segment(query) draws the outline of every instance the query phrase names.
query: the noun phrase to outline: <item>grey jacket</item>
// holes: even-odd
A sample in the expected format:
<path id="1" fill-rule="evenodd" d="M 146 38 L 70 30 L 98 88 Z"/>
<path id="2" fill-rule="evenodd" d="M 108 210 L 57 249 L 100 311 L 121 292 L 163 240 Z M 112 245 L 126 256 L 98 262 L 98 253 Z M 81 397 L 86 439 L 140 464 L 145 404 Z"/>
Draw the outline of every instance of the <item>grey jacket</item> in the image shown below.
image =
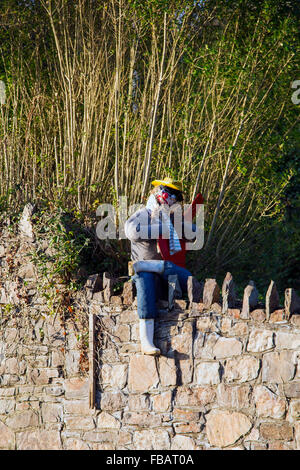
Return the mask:
<path id="1" fill-rule="evenodd" d="M 132 261 L 147 260 L 161 260 L 162 258 L 157 246 L 157 242 L 158 236 L 169 237 L 169 227 L 159 219 L 151 219 L 151 211 L 145 207 L 135 212 L 125 223 L 124 229 L 126 237 L 131 241 L 131 257 Z M 195 227 L 193 223 L 193 231 Z"/>
<path id="2" fill-rule="evenodd" d="M 151 211 L 145 208 L 143 208 L 135 212 L 125 223 L 124 227 L 126 236 L 131 242 L 131 257 L 132 261 L 157 259 L 160 260 L 162 259 L 157 247 L 157 239 L 151 239 L 151 226 L 154 227 L 154 223 L 151 219 Z"/>

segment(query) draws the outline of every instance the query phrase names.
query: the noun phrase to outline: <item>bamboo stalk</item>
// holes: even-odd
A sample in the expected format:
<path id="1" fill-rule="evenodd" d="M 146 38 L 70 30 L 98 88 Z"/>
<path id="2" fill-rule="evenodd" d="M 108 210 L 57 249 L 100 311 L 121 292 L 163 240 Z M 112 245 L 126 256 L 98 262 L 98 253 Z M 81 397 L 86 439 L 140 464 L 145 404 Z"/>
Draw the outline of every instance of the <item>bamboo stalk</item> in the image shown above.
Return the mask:
<path id="1" fill-rule="evenodd" d="M 157 116 L 157 112 L 160 95 L 162 85 L 163 77 L 164 64 L 165 60 L 166 48 L 167 24 L 167 15 L 165 11 L 164 15 L 163 38 L 163 48 L 161 60 L 160 65 L 160 71 L 157 86 L 155 93 L 155 97 L 151 114 L 151 123 L 148 149 L 144 167 L 144 178 L 142 192 L 142 199 L 144 198 L 148 181 L 149 174 L 150 170 L 150 166 L 152 155 L 153 142 L 155 125 Z"/>
<path id="2" fill-rule="evenodd" d="M 237 142 L 245 120 L 244 116 L 242 114 L 242 118 L 239 127 L 237 131 L 231 148 L 227 159 L 226 166 L 224 174 L 221 188 L 217 204 L 213 218 L 207 241 L 205 245 L 205 247 L 206 251 L 210 244 L 211 239 L 214 231 L 217 218 L 219 214 L 221 203 L 223 199 L 226 185 L 228 172 L 233 152 L 235 150 L 236 144 Z"/>

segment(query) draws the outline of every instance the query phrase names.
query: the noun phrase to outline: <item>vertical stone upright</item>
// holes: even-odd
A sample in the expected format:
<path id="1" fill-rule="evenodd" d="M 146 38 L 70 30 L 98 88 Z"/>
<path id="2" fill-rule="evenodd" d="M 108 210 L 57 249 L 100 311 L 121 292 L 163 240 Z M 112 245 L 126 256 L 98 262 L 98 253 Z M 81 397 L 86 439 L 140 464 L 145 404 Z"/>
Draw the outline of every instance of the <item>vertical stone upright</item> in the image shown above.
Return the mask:
<path id="1" fill-rule="evenodd" d="M 191 305 L 193 302 L 198 303 L 202 300 L 203 294 L 203 283 L 199 282 L 194 276 L 188 276 L 187 288 L 188 298 Z"/>
<path id="2" fill-rule="evenodd" d="M 104 272 L 103 275 L 103 286 L 104 292 L 103 290 L 104 300 L 105 302 L 109 302 L 110 299 L 113 294 L 113 287 L 115 283 L 115 280 L 111 278 L 111 277 L 108 272 Z"/>
<path id="3" fill-rule="evenodd" d="M 122 295 L 123 299 L 123 303 L 126 305 L 130 305 L 133 303 L 134 299 L 136 293 L 135 286 L 134 282 L 130 281 L 124 282 Z"/>
<path id="4" fill-rule="evenodd" d="M 216 279 L 206 279 L 205 282 L 203 292 L 203 302 L 205 306 L 205 307 L 209 307 L 214 303 L 215 303 L 219 302 L 220 298 L 220 289 L 216 281 Z"/>
<path id="5" fill-rule="evenodd" d="M 300 299 L 296 292 L 293 288 L 287 288 L 285 291 L 285 303 L 284 301 L 285 313 L 286 319 L 290 319 L 291 315 L 296 314 L 300 314 Z"/>
<path id="6" fill-rule="evenodd" d="M 128 274 L 129 276 L 133 276 L 135 274 L 133 266 L 133 262 L 131 261 L 129 261 L 128 264 Z"/>
<path id="7" fill-rule="evenodd" d="M 222 312 L 223 314 L 227 312 L 229 307 L 230 308 L 234 308 L 236 300 L 235 287 L 234 283 L 233 278 L 230 272 L 227 272 L 227 273 L 223 282 L 222 289 Z"/>
<path id="8" fill-rule="evenodd" d="M 35 240 L 35 236 L 33 230 L 32 220 L 32 216 L 35 210 L 35 206 L 33 204 L 29 203 L 27 204 L 26 204 L 23 210 L 22 215 L 19 222 L 18 227 L 20 235 L 26 239 L 27 240 L 32 242 Z"/>
<path id="9" fill-rule="evenodd" d="M 272 279 L 271 281 L 267 291 L 266 296 L 265 302 L 266 308 L 266 319 L 269 320 L 270 316 L 275 310 L 279 309 L 279 296 L 277 288 L 275 283 Z"/>
<path id="10" fill-rule="evenodd" d="M 255 282 L 251 280 L 244 290 L 243 302 L 241 314 L 241 318 L 244 319 L 248 319 L 251 310 L 255 309 L 258 303 L 258 292 L 255 286 Z"/>
<path id="11" fill-rule="evenodd" d="M 87 296 L 90 300 L 92 298 L 94 293 L 101 291 L 103 287 L 103 280 L 100 274 L 94 274 L 89 276 L 85 284 L 86 294 L 87 292 Z"/>
<path id="12" fill-rule="evenodd" d="M 182 292 L 177 275 L 169 275 L 168 278 L 168 306 L 170 310 L 174 307 L 174 300 L 182 297 Z"/>

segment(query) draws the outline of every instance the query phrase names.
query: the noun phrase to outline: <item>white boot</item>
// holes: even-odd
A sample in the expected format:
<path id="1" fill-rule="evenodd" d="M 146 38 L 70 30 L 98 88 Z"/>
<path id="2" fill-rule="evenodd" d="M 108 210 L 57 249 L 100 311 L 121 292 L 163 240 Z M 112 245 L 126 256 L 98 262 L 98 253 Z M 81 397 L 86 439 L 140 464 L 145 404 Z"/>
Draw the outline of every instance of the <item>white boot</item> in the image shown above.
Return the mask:
<path id="1" fill-rule="evenodd" d="M 140 339 L 141 345 L 141 351 L 143 354 L 154 355 L 158 355 L 160 354 L 160 350 L 153 345 L 154 325 L 154 319 L 140 319 L 139 322 Z"/>

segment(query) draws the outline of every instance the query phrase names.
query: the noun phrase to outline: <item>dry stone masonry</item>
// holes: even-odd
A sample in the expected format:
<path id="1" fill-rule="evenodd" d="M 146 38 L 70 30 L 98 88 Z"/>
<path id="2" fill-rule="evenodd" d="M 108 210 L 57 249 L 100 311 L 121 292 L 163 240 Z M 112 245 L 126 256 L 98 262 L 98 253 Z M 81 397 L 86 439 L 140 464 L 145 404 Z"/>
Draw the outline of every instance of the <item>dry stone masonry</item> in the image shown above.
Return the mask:
<path id="1" fill-rule="evenodd" d="M 77 292 L 65 293 L 62 285 L 46 287 L 28 256 L 35 247 L 34 234 L 30 225 L 30 210 L 26 210 L 18 233 L 1 232 L 0 249 L 0 449 L 10 449 L 203 450 L 207 449 L 288 450 L 300 449 L 300 311 L 299 298 L 293 289 L 286 289 L 284 307 L 279 306 L 279 298 L 275 283 L 271 282 L 263 305 L 259 305 L 256 287 L 252 280 L 246 287 L 242 301 L 237 300 L 232 275 L 228 272 L 220 288 L 215 279 L 206 279 L 201 283 L 190 277 L 188 285 L 188 300 L 181 300 L 176 279 L 170 279 L 168 300 L 159 300 L 159 314 L 155 327 L 155 343 L 162 351 L 160 358 L 140 354 L 138 322 L 135 291 L 129 279 L 124 283 L 121 294 L 115 295 L 116 280 L 104 272 L 89 277 L 84 287 Z"/>

